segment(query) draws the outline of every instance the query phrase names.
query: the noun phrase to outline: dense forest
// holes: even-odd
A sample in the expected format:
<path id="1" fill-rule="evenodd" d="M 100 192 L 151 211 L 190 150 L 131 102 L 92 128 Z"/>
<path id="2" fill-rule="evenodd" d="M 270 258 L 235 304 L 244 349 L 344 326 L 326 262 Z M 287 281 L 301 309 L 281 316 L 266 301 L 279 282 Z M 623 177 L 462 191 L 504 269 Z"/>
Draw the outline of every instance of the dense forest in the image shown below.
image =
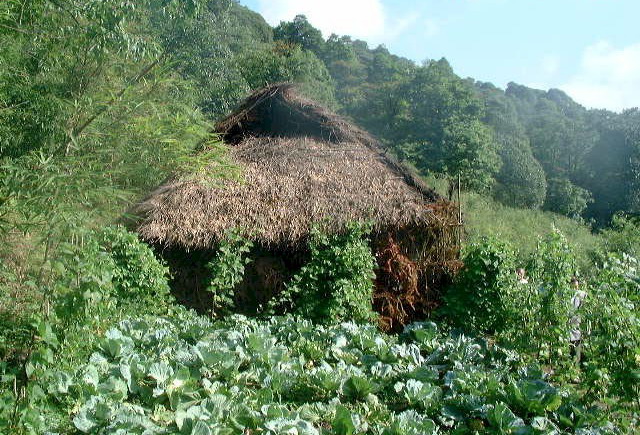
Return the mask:
<path id="1" fill-rule="evenodd" d="M 258 14 L 232 0 L 4 0 L 0 5 L 0 433 L 123 433 L 416 434 L 452 431 L 459 433 L 620 433 L 637 431 L 640 369 L 640 280 L 634 255 L 640 255 L 640 110 L 634 107 L 619 113 L 584 108 L 559 89 L 543 91 L 512 83 L 505 89 L 457 75 L 445 58 L 417 63 L 345 35 L 324 36 L 301 15 L 273 28 Z M 173 174 L 207 173 L 212 178 L 238 177 L 240 172 L 228 158 L 228 147 L 212 133 L 213 126 L 253 90 L 279 82 L 295 82 L 307 98 L 317 101 L 375 135 L 390 154 L 438 187 L 444 197 L 460 200 L 454 193 L 460 183 L 465 213 L 480 199 L 502 215 L 469 216 L 471 235 L 462 249 L 463 264 L 431 321 L 408 326 L 400 335 L 388 335 L 345 316 L 312 324 L 318 286 L 337 300 L 343 314 L 362 308 L 361 319 L 371 319 L 371 279 L 374 263 L 363 227 L 344 238 L 320 237 L 309 265 L 291 288 L 303 288 L 310 305 L 293 312 L 297 317 L 249 318 L 231 315 L 229 295 L 213 293 L 228 318 L 206 318 L 175 304 L 170 294 L 167 268 L 136 235 L 117 225 L 128 207 Z M 219 250 L 212 287 L 231 288 L 242 277 L 248 243 L 236 234 Z M 584 362 L 578 361 L 564 336 L 572 316 L 565 291 L 578 277 L 591 296 L 584 310 Z M 512 234 L 504 240 L 483 237 L 483 228 L 497 220 Z M 544 223 L 546 234 L 518 252 L 533 221 Z M 334 284 L 325 259 L 331 257 L 345 278 Z M 530 276 L 518 285 L 513 272 L 524 264 Z M 594 241 L 588 248 L 573 245 L 573 238 Z"/>

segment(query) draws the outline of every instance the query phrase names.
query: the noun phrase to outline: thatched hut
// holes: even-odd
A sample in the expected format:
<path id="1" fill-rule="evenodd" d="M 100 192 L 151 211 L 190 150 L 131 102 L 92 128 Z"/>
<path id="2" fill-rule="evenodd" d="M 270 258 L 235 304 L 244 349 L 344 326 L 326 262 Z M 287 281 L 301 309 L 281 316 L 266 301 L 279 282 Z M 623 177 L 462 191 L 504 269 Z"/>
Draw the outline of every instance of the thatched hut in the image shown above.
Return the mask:
<path id="1" fill-rule="evenodd" d="M 457 264 L 458 251 L 457 240 L 458 223 L 453 205 L 445 201 L 387 153 L 371 135 L 317 104 L 302 98 L 291 84 L 277 84 L 252 93 L 231 115 L 218 123 L 215 130 L 229 146 L 231 159 L 243 170 L 241 179 L 211 183 L 197 177 L 177 177 L 166 182 L 135 207 L 133 213 L 138 216 L 135 228 L 142 238 L 154 246 L 168 262 L 174 274 L 173 288 L 180 299 L 195 305 L 204 295 L 199 291 L 206 279 L 205 263 L 214 255 L 216 246 L 230 228 L 243 228 L 256 244 L 254 259 L 237 294 L 246 306 L 257 306 L 283 287 L 285 280 L 306 260 L 306 240 L 313 225 L 321 222 L 325 231 L 340 232 L 349 221 L 372 221 L 374 230 L 372 242 L 379 264 L 374 302 L 385 327 L 397 327 L 431 310 L 438 300 L 438 290 Z"/>

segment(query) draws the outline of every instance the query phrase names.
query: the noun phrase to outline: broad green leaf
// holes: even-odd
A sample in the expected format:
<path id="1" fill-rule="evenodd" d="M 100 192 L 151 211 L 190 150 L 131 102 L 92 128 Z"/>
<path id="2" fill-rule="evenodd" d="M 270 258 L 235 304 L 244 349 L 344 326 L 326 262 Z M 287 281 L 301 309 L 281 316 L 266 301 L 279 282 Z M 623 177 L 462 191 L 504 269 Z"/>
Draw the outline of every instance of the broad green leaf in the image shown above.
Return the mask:
<path id="1" fill-rule="evenodd" d="M 350 411 L 344 406 L 341 405 L 336 408 L 336 415 L 333 421 L 332 427 L 336 435 L 351 435 L 355 433 L 356 428 L 353 422 L 352 416 Z"/>
<path id="2" fill-rule="evenodd" d="M 524 427 L 524 421 L 520 418 L 515 416 L 511 410 L 503 403 L 498 403 L 487 412 L 487 418 L 491 427 L 495 428 L 500 433 L 507 434 L 514 433 Z"/>
<path id="3" fill-rule="evenodd" d="M 197 421 L 193 426 L 193 427 L 191 431 L 191 435 L 212 435 L 212 433 L 207 424 L 202 421 Z"/>

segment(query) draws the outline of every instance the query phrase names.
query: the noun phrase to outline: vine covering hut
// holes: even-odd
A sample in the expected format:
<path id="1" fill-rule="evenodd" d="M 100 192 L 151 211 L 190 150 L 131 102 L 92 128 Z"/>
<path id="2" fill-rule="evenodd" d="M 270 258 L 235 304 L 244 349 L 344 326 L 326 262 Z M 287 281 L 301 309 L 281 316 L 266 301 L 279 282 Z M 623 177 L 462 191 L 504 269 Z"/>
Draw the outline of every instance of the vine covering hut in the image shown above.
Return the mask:
<path id="1" fill-rule="evenodd" d="M 394 329 L 429 312 L 439 302 L 439 291 L 458 263 L 458 221 L 455 206 L 443 199 L 385 151 L 371 135 L 323 107 L 300 96 L 292 84 L 275 84 L 254 92 L 231 114 L 216 125 L 215 130 L 229 147 L 230 159 L 241 169 L 241 177 L 211 182 L 204 176 L 177 176 L 164 183 L 134 207 L 135 229 L 143 239 L 154 246 L 172 270 L 174 291 L 179 299 L 196 306 L 203 302 L 207 271 L 204 266 L 215 254 L 217 245 L 230 229 L 242 229 L 256 243 L 244 280 L 236 291 L 237 305 L 257 307 L 281 289 L 289 276 L 304 263 L 307 253 L 307 239 L 313 226 L 321 223 L 325 232 L 340 232 L 351 221 L 370 221 L 373 227 L 371 244 L 378 263 L 373 303 L 385 328 Z"/>

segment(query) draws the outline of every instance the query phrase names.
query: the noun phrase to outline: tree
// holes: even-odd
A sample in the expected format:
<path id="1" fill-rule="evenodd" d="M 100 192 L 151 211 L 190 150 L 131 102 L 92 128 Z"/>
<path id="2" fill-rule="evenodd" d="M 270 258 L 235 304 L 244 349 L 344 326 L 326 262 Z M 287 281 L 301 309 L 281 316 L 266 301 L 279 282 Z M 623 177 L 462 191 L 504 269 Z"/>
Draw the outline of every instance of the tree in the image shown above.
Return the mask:
<path id="1" fill-rule="evenodd" d="M 345 108 L 353 116 L 354 112 L 353 109 L 359 102 L 364 100 L 363 93 L 363 83 L 365 83 L 367 74 L 365 65 L 361 63 L 356 55 L 351 38 L 347 36 L 339 37 L 338 35 L 332 34 L 326 42 L 323 52 L 321 57 L 335 83 L 335 90 L 336 98 L 341 106 Z"/>
<path id="2" fill-rule="evenodd" d="M 496 177 L 497 183 L 493 192 L 495 198 L 504 204 L 515 207 L 538 209 L 543 205 L 546 196 L 547 184 L 543 168 L 534 157 L 526 139 L 507 136 L 498 138 L 500 145 L 500 155 L 502 162 L 501 170 Z"/>
<path id="3" fill-rule="evenodd" d="M 415 68 L 415 64 L 407 60 L 391 54 L 385 47 L 382 45 L 371 51 L 373 57 L 368 66 L 368 74 L 367 81 L 372 84 L 377 84 L 386 82 L 395 81 L 410 74 Z"/>
<path id="4" fill-rule="evenodd" d="M 299 83 L 304 94 L 329 106 L 335 106 L 334 85 L 331 77 L 323 63 L 312 52 L 305 50 L 298 46 L 289 46 L 276 42 L 275 44 L 259 46 L 239 57 L 238 62 L 243 77 L 250 89 L 256 89 L 272 83 L 287 81 Z"/>
<path id="5" fill-rule="evenodd" d="M 334 62 L 344 61 L 342 62 L 358 61 L 354 50 L 352 46 L 352 39 L 348 36 L 340 36 L 336 34 L 331 34 L 324 44 L 324 49 L 321 58 L 329 68 Z"/>
<path id="6" fill-rule="evenodd" d="M 586 212 L 587 217 L 595 219 L 599 225 L 607 225 L 614 214 L 618 212 L 624 212 L 637 213 L 640 209 L 640 171 L 640 111 L 633 109 L 618 114 L 604 110 L 593 111 L 589 112 L 589 122 L 598 132 L 598 140 L 586 156 L 584 167 L 584 184 L 593 194 L 594 202 L 590 204 Z"/>
<path id="7" fill-rule="evenodd" d="M 310 24 L 305 15 L 297 15 L 292 22 L 281 22 L 274 30 L 274 38 L 279 41 L 302 47 L 303 49 L 312 51 L 317 55 L 321 54 L 323 50 L 325 42 L 321 32 Z"/>
<path id="8" fill-rule="evenodd" d="M 476 90 L 482 97 L 485 103 L 485 109 L 483 121 L 492 128 L 502 163 L 501 169 L 496 177 L 497 183 L 493 191 L 494 198 L 505 204 L 516 207 L 531 208 L 538 208 L 542 206 L 546 195 L 546 180 L 543 168 L 533 155 L 525 129 L 518 116 L 515 103 L 502 91 L 491 84 L 478 82 L 474 84 Z"/>
<path id="9" fill-rule="evenodd" d="M 225 115 L 248 93 L 252 90 L 251 85 L 244 78 L 242 65 L 239 61 L 244 54 L 259 47 L 272 45 L 273 39 L 273 31 L 260 15 L 238 4 L 232 0 L 215 0 L 207 2 L 200 14 L 180 27 L 161 24 L 164 43 L 173 54 L 174 67 L 184 79 L 193 83 L 192 91 L 196 106 L 202 109 L 210 118 L 215 119 Z"/>
<path id="10" fill-rule="evenodd" d="M 573 184 L 571 181 L 565 178 L 553 178 L 548 181 L 547 197 L 545 201 L 544 208 L 573 218 L 579 218 L 592 200 L 592 197 L 589 191 Z"/>
<path id="11" fill-rule="evenodd" d="M 492 185 L 494 177 L 500 167 L 500 163 L 490 131 L 481 121 L 483 110 L 481 102 L 476 96 L 468 83 L 456 76 L 446 60 L 442 59 L 438 61 L 430 61 L 416 71 L 410 80 L 400 86 L 400 94 L 405 96 L 409 107 L 408 116 L 400 122 L 396 134 L 404 138 L 409 145 L 410 153 L 416 160 L 416 166 L 421 170 L 441 174 L 452 182 L 460 175 L 464 187 L 479 190 L 487 189 Z"/>
<path id="12" fill-rule="evenodd" d="M 575 119 L 570 118 L 563 113 L 556 103 L 548 99 L 541 99 L 536 106 L 536 115 L 529 121 L 528 132 L 534 153 L 543 166 L 550 177 L 567 177 L 576 182 L 581 174 L 581 170 L 584 166 L 584 159 L 597 140 L 597 135 L 595 131 L 587 126 L 581 116 Z"/>

